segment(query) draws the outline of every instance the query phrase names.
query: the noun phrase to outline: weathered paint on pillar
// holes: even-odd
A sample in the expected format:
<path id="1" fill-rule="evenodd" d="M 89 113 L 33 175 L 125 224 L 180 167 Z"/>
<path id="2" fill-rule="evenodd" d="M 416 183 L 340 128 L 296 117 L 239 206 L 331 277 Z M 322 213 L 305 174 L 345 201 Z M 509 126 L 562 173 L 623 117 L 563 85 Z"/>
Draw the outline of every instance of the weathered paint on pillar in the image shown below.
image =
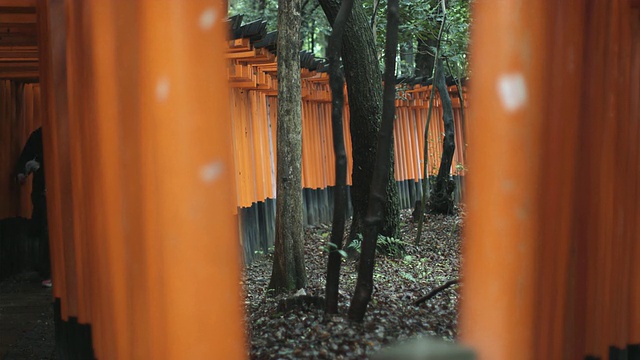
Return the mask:
<path id="1" fill-rule="evenodd" d="M 461 335 L 464 342 L 477 350 L 481 359 L 533 359 L 532 347 L 534 343 L 534 267 L 538 229 L 538 183 L 541 148 L 540 132 L 544 113 L 542 106 L 544 87 L 542 73 L 546 35 L 545 2 L 513 1 L 478 1 L 473 4 L 474 14 L 472 72 L 474 76 L 469 95 L 473 102 L 469 125 L 468 224 L 464 247 L 464 279 L 461 327 Z"/>

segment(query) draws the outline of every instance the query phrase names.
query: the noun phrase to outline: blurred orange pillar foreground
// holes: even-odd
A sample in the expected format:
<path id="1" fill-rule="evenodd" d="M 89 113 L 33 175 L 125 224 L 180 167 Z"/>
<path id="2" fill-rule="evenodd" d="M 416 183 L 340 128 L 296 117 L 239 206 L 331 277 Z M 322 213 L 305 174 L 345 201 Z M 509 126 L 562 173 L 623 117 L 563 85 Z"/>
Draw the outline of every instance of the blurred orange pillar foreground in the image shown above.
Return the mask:
<path id="1" fill-rule="evenodd" d="M 542 1 L 478 1 L 474 7 L 474 21 L 471 96 L 474 106 L 469 123 L 469 161 L 471 165 L 469 175 L 468 228 L 472 229 L 465 239 L 465 251 L 463 320 L 461 333 L 466 342 L 478 347 L 482 359 L 533 359 L 522 351 L 533 347 L 533 305 L 535 249 L 538 199 L 536 185 L 541 147 L 540 138 L 544 79 L 542 73 L 543 49 L 545 45 L 544 6 Z"/>
<path id="2" fill-rule="evenodd" d="M 529 359 L 640 358 L 640 280 L 638 267 L 640 232 L 640 55 L 640 2 L 625 0 L 599 0 L 533 1 L 475 1 L 472 37 L 472 80 L 469 97 L 473 100 L 469 130 L 468 217 L 464 248 L 464 280 L 460 335 L 464 343 L 476 349 L 480 359 Z"/>
<path id="3" fill-rule="evenodd" d="M 88 358 L 90 353 L 98 359 L 238 359 L 246 357 L 240 283 L 241 258 L 235 207 L 234 174 L 225 57 L 227 29 L 224 1 L 116 1 L 38 0 L 40 34 L 41 76 L 43 86 L 45 150 L 49 157 L 47 177 L 55 300 L 59 305 L 59 330 L 57 344 L 63 358 Z"/>

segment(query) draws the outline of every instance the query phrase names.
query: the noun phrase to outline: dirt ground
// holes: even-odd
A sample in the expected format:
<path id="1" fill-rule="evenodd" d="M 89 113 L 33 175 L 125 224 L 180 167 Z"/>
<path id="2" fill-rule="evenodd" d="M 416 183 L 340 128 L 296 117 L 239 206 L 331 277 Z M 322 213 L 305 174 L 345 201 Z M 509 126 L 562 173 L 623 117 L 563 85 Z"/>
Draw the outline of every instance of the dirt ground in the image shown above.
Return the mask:
<path id="1" fill-rule="evenodd" d="M 457 338 L 459 286 L 449 288 L 417 307 L 414 302 L 437 287 L 460 276 L 460 240 L 464 219 L 463 213 L 453 216 L 427 215 L 422 241 L 418 246 L 414 244 L 417 226 L 411 218 L 410 210 L 401 212 L 401 231 L 405 252 L 397 256 L 378 255 L 374 272 L 374 292 L 364 322 L 360 324 L 350 322 L 346 315 L 357 277 L 356 263 L 348 260 L 343 261 L 340 288 L 340 315 L 325 315 L 321 305 L 307 304 L 293 308 L 281 305 L 291 299 L 291 294 L 277 297 L 270 296 L 267 287 L 270 277 L 273 262 L 271 254 L 264 255 L 252 263 L 245 271 L 243 284 L 246 292 L 245 302 L 250 359 L 367 359 L 384 348 L 402 341 L 425 336 L 451 342 Z M 331 229 L 330 225 L 320 225 L 305 229 L 305 259 L 308 281 L 308 285 L 303 292 L 308 296 L 324 297 L 327 255 L 325 250 Z"/>
<path id="2" fill-rule="evenodd" d="M 55 337 L 55 332 L 53 320 L 52 294 L 51 289 L 42 287 L 37 274 L 33 273 L 22 274 L 0 281 L 0 360 L 47 360 L 54 359 Z"/>

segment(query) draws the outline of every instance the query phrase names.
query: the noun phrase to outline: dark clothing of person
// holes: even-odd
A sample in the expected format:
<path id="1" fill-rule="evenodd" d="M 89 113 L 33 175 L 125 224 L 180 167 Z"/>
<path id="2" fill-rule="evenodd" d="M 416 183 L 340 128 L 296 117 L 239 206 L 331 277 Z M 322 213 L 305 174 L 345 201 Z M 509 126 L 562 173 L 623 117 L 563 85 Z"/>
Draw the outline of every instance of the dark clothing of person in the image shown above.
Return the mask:
<path id="1" fill-rule="evenodd" d="M 45 176 L 42 137 L 42 128 L 38 127 L 29 137 L 18 160 L 17 169 L 17 173 L 28 177 L 27 162 L 34 160 L 39 164 L 39 168 L 33 172 L 32 190 L 31 197 L 32 204 L 31 231 L 31 236 L 40 238 L 40 258 L 38 261 L 38 271 L 43 278 L 50 278 L 50 258 L 48 232 Z"/>
<path id="2" fill-rule="evenodd" d="M 16 172 L 28 175 L 26 168 L 27 161 L 36 160 L 40 165 L 39 169 L 33 173 L 32 194 L 38 194 L 36 193 L 44 194 L 46 188 L 45 184 L 44 169 L 44 162 L 42 138 L 42 128 L 40 127 L 32 132 L 28 139 L 18 160 Z"/>

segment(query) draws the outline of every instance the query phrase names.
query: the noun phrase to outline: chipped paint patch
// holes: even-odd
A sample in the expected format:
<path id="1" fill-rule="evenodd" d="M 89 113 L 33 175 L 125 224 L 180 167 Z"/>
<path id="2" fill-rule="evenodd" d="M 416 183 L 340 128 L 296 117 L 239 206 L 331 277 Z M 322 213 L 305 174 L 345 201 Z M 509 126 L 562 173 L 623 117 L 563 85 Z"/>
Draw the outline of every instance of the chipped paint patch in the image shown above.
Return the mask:
<path id="1" fill-rule="evenodd" d="M 205 31 L 211 29 L 213 26 L 216 20 L 216 12 L 213 7 L 208 7 L 200 16 L 199 21 L 199 25 L 201 29 Z"/>
<path id="2" fill-rule="evenodd" d="M 506 192 L 511 192 L 514 190 L 515 186 L 513 181 L 509 180 L 503 180 L 501 184 L 502 185 L 502 189 Z"/>
<path id="3" fill-rule="evenodd" d="M 163 77 L 159 79 L 158 80 L 156 86 L 155 93 L 156 91 L 156 97 L 157 101 L 161 102 L 165 101 L 168 97 L 170 92 L 170 84 L 169 79 Z"/>
<path id="4" fill-rule="evenodd" d="M 222 174 L 223 170 L 223 163 L 220 161 L 215 161 L 205 165 L 201 167 L 200 174 L 201 179 L 208 184 L 216 179 Z"/>
<path id="5" fill-rule="evenodd" d="M 522 74 L 518 73 L 512 74 L 504 74 L 498 78 L 497 86 L 498 94 L 503 106 L 507 111 L 512 112 L 521 108 L 527 101 L 527 89 L 525 80 Z"/>

